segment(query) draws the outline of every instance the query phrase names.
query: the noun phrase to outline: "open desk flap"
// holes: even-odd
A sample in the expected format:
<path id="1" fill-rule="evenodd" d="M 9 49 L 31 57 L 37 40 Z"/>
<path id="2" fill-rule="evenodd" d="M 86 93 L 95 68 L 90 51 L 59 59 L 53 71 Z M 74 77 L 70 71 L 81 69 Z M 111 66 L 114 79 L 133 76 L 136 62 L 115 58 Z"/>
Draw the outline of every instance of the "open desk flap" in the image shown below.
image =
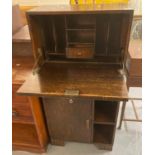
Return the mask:
<path id="1" fill-rule="evenodd" d="M 128 93 L 124 76 L 119 70 L 119 68 L 115 65 L 92 64 L 70 63 L 47 63 L 42 66 L 42 67 L 39 73 L 34 75 L 31 75 L 26 81 L 20 88 L 18 91 L 18 94 L 28 95 L 47 96 L 62 96 L 67 95 L 66 93 L 65 95 L 65 90 L 78 90 L 78 95 L 76 96 L 85 97 L 89 97 L 105 99 L 114 100 L 127 100 L 128 98 Z M 68 96 L 73 96 L 69 93 Z"/>

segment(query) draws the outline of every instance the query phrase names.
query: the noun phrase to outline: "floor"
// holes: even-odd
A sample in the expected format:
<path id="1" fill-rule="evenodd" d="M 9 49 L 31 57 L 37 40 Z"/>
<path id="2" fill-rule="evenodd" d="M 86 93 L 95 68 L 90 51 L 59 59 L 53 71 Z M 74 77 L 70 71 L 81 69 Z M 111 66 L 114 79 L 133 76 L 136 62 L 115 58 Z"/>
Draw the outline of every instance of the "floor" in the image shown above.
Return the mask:
<path id="1" fill-rule="evenodd" d="M 47 153 L 39 154 L 42 155 L 141 155 L 142 153 L 141 147 L 142 137 L 142 130 L 141 132 L 142 123 L 138 122 L 123 122 L 121 130 L 119 130 L 117 129 L 116 133 L 115 140 L 113 148 L 113 151 L 106 151 L 97 149 L 97 147 L 96 146 L 92 144 L 74 143 L 66 143 L 66 145 L 64 147 L 60 146 L 53 146 L 49 145 L 48 148 Z M 135 118 L 132 107 L 130 101 L 127 105 L 125 113 L 125 117 L 131 118 Z M 13 155 L 39 155 L 37 154 L 20 151 L 13 151 Z M 142 109 L 141 105 L 141 101 L 136 101 L 136 108 L 138 112 L 140 119 L 141 117 Z M 134 94 L 134 96 L 141 96 L 141 89 L 135 90 L 131 90 L 131 95 Z"/>

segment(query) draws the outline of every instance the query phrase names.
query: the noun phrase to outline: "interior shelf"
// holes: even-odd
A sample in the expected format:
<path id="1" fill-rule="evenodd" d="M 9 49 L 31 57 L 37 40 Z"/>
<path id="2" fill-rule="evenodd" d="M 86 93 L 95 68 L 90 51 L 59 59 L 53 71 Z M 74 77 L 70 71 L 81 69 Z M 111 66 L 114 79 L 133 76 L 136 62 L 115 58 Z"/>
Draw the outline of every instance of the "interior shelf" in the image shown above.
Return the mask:
<path id="1" fill-rule="evenodd" d="M 94 140 L 93 138 L 94 143 L 99 143 L 108 144 L 112 144 L 113 140 L 113 138 L 114 126 L 105 125 L 95 124 L 94 127 Z"/>
<path id="2" fill-rule="evenodd" d="M 65 55 L 65 53 L 61 53 L 53 52 L 47 52 L 48 55 L 61 55 L 59 56 L 64 55 Z"/>
<path id="3" fill-rule="evenodd" d="M 94 119 L 94 123 L 99 124 L 115 124 L 116 122 L 116 118 L 118 110 L 118 104 L 119 104 L 118 102 L 104 101 L 95 101 L 95 106 Z"/>
<path id="4" fill-rule="evenodd" d="M 96 31 L 96 29 L 92 27 L 89 26 L 85 27 L 80 27 L 82 26 L 75 28 L 66 28 L 66 31 Z M 90 27 L 90 28 L 89 29 L 89 27 Z"/>
<path id="5" fill-rule="evenodd" d="M 95 41 L 95 33 L 93 31 L 89 30 L 87 31 L 68 31 L 68 35 L 67 33 L 68 39 L 67 38 L 68 42 L 72 42 L 87 43 L 94 43 Z"/>
<path id="6" fill-rule="evenodd" d="M 66 16 L 66 27 L 70 29 L 95 29 L 96 27 L 96 23 L 95 16 L 87 14 L 85 15 L 74 15 Z"/>
<path id="7" fill-rule="evenodd" d="M 96 25 L 91 24 L 93 25 L 82 25 L 78 24 L 76 25 L 70 26 L 65 29 L 68 30 L 96 30 Z"/>
<path id="8" fill-rule="evenodd" d="M 73 42 L 69 42 L 67 45 L 67 47 L 72 48 L 90 48 L 94 49 L 95 48 L 94 45 L 95 47 L 94 43 L 83 43 Z"/>

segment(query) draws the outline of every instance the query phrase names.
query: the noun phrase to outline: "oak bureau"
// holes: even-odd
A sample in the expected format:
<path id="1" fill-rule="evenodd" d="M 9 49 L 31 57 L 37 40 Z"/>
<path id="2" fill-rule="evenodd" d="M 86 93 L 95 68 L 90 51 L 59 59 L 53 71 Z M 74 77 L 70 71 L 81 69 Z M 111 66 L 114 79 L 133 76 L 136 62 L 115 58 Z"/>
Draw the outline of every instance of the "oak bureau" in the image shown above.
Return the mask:
<path id="1" fill-rule="evenodd" d="M 35 61 L 32 74 L 27 79 L 17 92 L 20 95 L 28 96 L 34 103 L 30 106 L 36 106 L 35 100 L 40 101 L 43 106 L 43 111 L 45 115 L 45 123 L 47 126 L 51 144 L 64 145 L 66 141 L 73 141 L 78 142 L 93 143 L 100 149 L 112 150 L 114 142 L 119 106 L 119 101 L 128 101 L 128 92 L 126 84 L 126 70 L 125 65 L 127 54 L 133 15 L 133 10 L 125 4 L 112 5 L 72 5 L 44 6 L 35 8 L 27 12 L 27 16 L 33 47 L 33 52 Z"/>

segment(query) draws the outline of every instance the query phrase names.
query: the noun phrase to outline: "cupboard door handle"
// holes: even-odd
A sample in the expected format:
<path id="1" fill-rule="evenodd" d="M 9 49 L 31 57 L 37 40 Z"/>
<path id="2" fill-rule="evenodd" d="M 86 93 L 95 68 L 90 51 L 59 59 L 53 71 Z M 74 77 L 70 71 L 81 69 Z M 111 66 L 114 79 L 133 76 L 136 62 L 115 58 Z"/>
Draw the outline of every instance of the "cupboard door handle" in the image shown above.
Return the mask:
<path id="1" fill-rule="evenodd" d="M 86 120 L 86 128 L 89 129 L 90 129 L 90 120 Z"/>

